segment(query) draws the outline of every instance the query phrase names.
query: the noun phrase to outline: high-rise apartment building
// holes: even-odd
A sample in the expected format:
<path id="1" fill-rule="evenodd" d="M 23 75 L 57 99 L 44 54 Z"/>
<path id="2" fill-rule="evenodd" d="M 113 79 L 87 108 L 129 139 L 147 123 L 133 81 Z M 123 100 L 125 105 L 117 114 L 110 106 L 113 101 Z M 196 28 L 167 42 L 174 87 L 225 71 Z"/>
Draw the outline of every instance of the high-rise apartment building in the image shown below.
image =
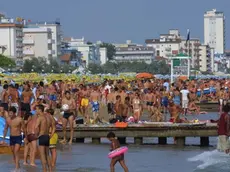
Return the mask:
<path id="1" fill-rule="evenodd" d="M 50 22 L 34 22 L 36 23 L 31 22 L 27 23 L 27 27 L 38 27 L 40 28 L 51 29 L 52 35 L 52 57 L 54 57 L 60 59 L 61 53 L 62 38 L 62 34 L 60 21 L 56 20 L 58 21 Z"/>
<path id="2" fill-rule="evenodd" d="M 51 29 L 47 28 L 42 28 L 36 27 L 34 28 L 24 28 L 23 31 L 24 35 L 23 40 L 23 46 L 24 44 L 23 51 L 23 60 L 32 58 L 33 57 L 42 57 L 46 59 L 47 60 L 52 57 L 52 56 L 54 53 L 52 49 L 52 43 L 54 42 L 52 39 L 52 33 Z"/>
<path id="3" fill-rule="evenodd" d="M 19 22 L 11 18 L 6 18 L 2 17 L 0 20 L 0 54 L 2 54 L 8 57 L 12 58 L 17 61 L 15 62 L 22 60 L 23 54 L 23 31 L 22 33 L 23 26 L 22 22 Z"/>
<path id="4" fill-rule="evenodd" d="M 220 12 L 215 9 L 213 9 L 213 10 L 205 12 L 204 17 L 204 44 L 208 45 L 212 48 L 214 48 L 215 53 L 222 54 L 224 53 L 225 49 L 225 17 L 223 12 Z"/>

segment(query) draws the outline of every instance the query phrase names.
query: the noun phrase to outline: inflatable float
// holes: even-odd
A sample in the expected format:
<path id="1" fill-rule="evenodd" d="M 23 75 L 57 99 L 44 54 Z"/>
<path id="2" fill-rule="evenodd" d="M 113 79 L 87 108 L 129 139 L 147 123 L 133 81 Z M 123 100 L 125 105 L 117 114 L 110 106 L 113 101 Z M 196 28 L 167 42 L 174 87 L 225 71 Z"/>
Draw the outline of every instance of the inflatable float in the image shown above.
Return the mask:
<path id="1" fill-rule="evenodd" d="M 5 124 L 6 126 L 6 120 L 2 117 L 0 117 L 0 139 L 3 139 Z M 10 132 L 9 128 L 8 130 L 5 138 L 7 140 L 9 140 Z"/>
<path id="2" fill-rule="evenodd" d="M 124 146 L 125 147 L 121 147 L 116 149 L 108 154 L 108 158 L 113 158 L 122 154 L 124 154 L 128 151 L 128 147 Z"/>

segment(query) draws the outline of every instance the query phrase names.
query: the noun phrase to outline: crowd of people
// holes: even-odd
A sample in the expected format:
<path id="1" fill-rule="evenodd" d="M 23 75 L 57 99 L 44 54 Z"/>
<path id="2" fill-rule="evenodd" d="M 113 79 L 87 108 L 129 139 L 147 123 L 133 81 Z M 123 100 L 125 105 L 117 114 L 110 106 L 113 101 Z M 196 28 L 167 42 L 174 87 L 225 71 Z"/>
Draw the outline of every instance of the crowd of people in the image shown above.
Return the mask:
<path id="1" fill-rule="evenodd" d="M 186 81 L 178 80 L 171 84 L 169 80 L 151 79 L 143 79 L 130 81 L 120 80 L 106 80 L 102 83 L 86 83 L 84 77 L 81 82 L 77 83 L 73 80 L 61 81 L 63 80 L 53 81 L 49 84 L 42 81 L 38 83 L 30 81 L 26 81 L 21 84 L 18 84 L 12 81 L 5 81 L 1 83 L 0 88 L 0 116 L 6 119 L 5 131 L 3 137 L 5 138 L 8 128 L 10 128 L 10 144 L 14 157 L 16 169 L 19 169 L 19 154 L 20 146 L 24 141 L 24 165 L 28 165 L 28 153 L 30 154 L 29 163 L 32 166 L 36 166 L 35 161 L 37 150 L 39 151 L 43 169 L 43 171 L 50 171 L 55 167 L 57 156 L 56 147 L 58 136 L 55 132 L 57 123 L 61 124 L 63 131 L 63 139 L 59 142 L 67 144 L 66 127 L 70 127 L 70 138 L 68 143 L 72 144 L 75 121 L 77 116 L 83 116 L 85 124 L 98 123 L 103 122 L 103 117 L 108 116 L 110 123 L 115 123 L 116 121 L 139 122 L 144 114 L 148 114 L 150 120 L 154 122 L 161 122 L 166 121 L 166 114 L 170 113 L 170 121 L 175 122 L 182 122 L 181 114 L 185 116 L 190 113 L 198 114 L 202 113 L 196 103 L 197 101 L 201 102 L 210 101 L 219 101 L 221 110 L 223 104 L 228 101 L 229 97 L 228 89 L 230 82 L 224 79 L 220 80 L 208 79 L 210 80 L 194 80 Z M 107 114 L 101 114 L 100 108 L 107 107 Z"/>

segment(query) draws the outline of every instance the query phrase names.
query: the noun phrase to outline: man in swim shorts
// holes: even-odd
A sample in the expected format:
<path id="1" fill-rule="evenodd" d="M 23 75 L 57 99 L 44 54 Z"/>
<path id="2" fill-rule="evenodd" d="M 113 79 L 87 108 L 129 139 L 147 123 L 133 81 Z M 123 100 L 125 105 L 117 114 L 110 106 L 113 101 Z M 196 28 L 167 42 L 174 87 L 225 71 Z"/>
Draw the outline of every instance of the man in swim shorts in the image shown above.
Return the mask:
<path id="1" fill-rule="evenodd" d="M 63 105 L 67 104 L 69 107 L 69 109 L 65 111 L 62 119 L 63 135 L 63 141 L 62 139 L 61 143 L 66 143 L 66 128 L 68 123 L 69 123 L 70 129 L 70 137 L 69 144 L 72 144 L 74 128 L 73 129 L 74 125 L 73 126 L 74 122 L 74 112 L 76 108 L 76 104 L 74 99 L 71 96 L 70 92 L 68 91 L 66 91 L 65 94 L 65 96 L 62 101 L 62 105 Z"/>
<path id="2" fill-rule="evenodd" d="M 27 155 L 30 148 L 30 165 L 35 167 L 36 166 L 35 161 L 35 159 L 37 151 L 37 135 L 35 131 L 35 126 L 38 116 L 36 112 L 33 116 L 32 114 L 28 117 L 27 126 L 26 124 L 27 136 L 26 138 L 27 142 L 25 143 L 24 156 L 24 165 L 28 165 L 27 162 Z"/>
<path id="3" fill-rule="evenodd" d="M 50 159 L 49 154 L 49 144 L 50 140 L 49 131 L 52 126 L 50 125 L 52 124 L 49 118 L 46 117 L 44 113 L 44 106 L 42 105 L 37 105 L 36 110 L 36 112 L 38 116 L 37 121 L 36 119 L 35 131 L 38 131 L 37 136 L 38 134 L 38 138 L 39 150 L 42 166 L 42 170 L 45 172 L 46 172 L 48 168 L 48 171 L 52 171 Z"/>
<path id="4" fill-rule="evenodd" d="M 98 118 L 99 114 L 99 107 L 100 107 L 99 103 L 101 95 L 98 90 L 96 86 L 95 86 L 93 91 L 91 92 L 90 96 L 90 100 L 92 105 L 92 109 L 94 120 L 95 122 Z"/>
<path id="5" fill-rule="evenodd" d="M 9 114 L 6 117 L 6 122 L 7 122 L 4 129 L 4 134 L 3 139 L 5 139 L 8 129 L 9 127 L 10 129 L 10 146 L 12 151 L 15 164 L 16 171 L 20 168 L 20 164 L 19 163 L 20 159 L 19 157 L 19 153 L 23 138 L 22 137 L 21 132 L 22 130 L 26 137 L 25 127 L 23 119 L 19 116 L 16 116 L 16 113 L 17 111 L 15 107 L 11 107 L 9 110 Z"/>
<path id="6" fill-rule="evenodd" d="M 3 90 L 1 94 L 1 106 L 5 108 L 3 109 L 6 111 L 8 111 L 9 105 L 8 106 L 9 102 L 9 95 L 8 86 L 6 83 L 3 87 Z"/>
<path id="7" fill-rule="evenodd" d="M 56 104 L 57 98 L 57 86 L 56 81 L 52 81 L 50 87 L 49 85 L 48 93 L 50 102 L 50 106 L 51 108 Z"/>
<path id="8" fill-rule="evenodd" d="M 81 91 L 81 101 L 80 105 L 82 114 L 88 123 L 89 119 L 88 109 L 89 103 L 89 93 L 86 86 L 83 86 L 83 89 Z"/>
<path id="9" fill-rule="evenodd" d="M 49 146 L 51 154 L 51 165 L 53 169 L 56 165 L 57 155 L 56 147 L 58 139 L 58 136 L 56 132 L 55 133 L 56 129 L 56 122 L 53 116 L 54 114 L 54 110 L 52 109 L 48 109 L 47 112 L 47 117 L 51 119 L 50 120 L 52 123 L 52 127 L 50 129 L 50 146 Z"/>
<path id="10" fill-rule="evenodd" d="M 29 113 L 31 110 L 30 103 L 32 99 L 33 97 L 34 99 L 34 95 L 30 88 L 30 86 L 31 85 L 27 84 L 25 85 L 25 89 L 22 93 L 21 100 L 22 98 L 21 109 L 21 116 L 23 117 L 25 113 Z"/>
<path id="11" fill-rule="evenodd" d="M 220 151 L 224 152 L 228 154 L 230 149 L 229 137 L 230 133 L 229 127 L 230 125 L 230 121 L 229 121 L 230 119 L 228 114 L 230 110 L 230 108 L 228 104 L 223 106 L 222 113 L 218 122 L 218 140 L 217 149 Z"/>

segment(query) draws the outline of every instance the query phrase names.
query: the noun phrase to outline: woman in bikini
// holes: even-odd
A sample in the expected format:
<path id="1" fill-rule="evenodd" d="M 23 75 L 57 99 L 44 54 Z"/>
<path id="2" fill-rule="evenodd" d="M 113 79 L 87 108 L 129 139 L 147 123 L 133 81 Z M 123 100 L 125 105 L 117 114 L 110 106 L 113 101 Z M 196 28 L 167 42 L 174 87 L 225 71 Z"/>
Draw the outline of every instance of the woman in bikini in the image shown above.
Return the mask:
<path id="1" fill-rule="evenodd" d="M 135 121 L 138 122 L 140 119 L 142 109 L 141 102 L 140 98 L 139 93 L 136 93 L 134 98 L 133 99 L 132 103 L 134 116 Z"/>

